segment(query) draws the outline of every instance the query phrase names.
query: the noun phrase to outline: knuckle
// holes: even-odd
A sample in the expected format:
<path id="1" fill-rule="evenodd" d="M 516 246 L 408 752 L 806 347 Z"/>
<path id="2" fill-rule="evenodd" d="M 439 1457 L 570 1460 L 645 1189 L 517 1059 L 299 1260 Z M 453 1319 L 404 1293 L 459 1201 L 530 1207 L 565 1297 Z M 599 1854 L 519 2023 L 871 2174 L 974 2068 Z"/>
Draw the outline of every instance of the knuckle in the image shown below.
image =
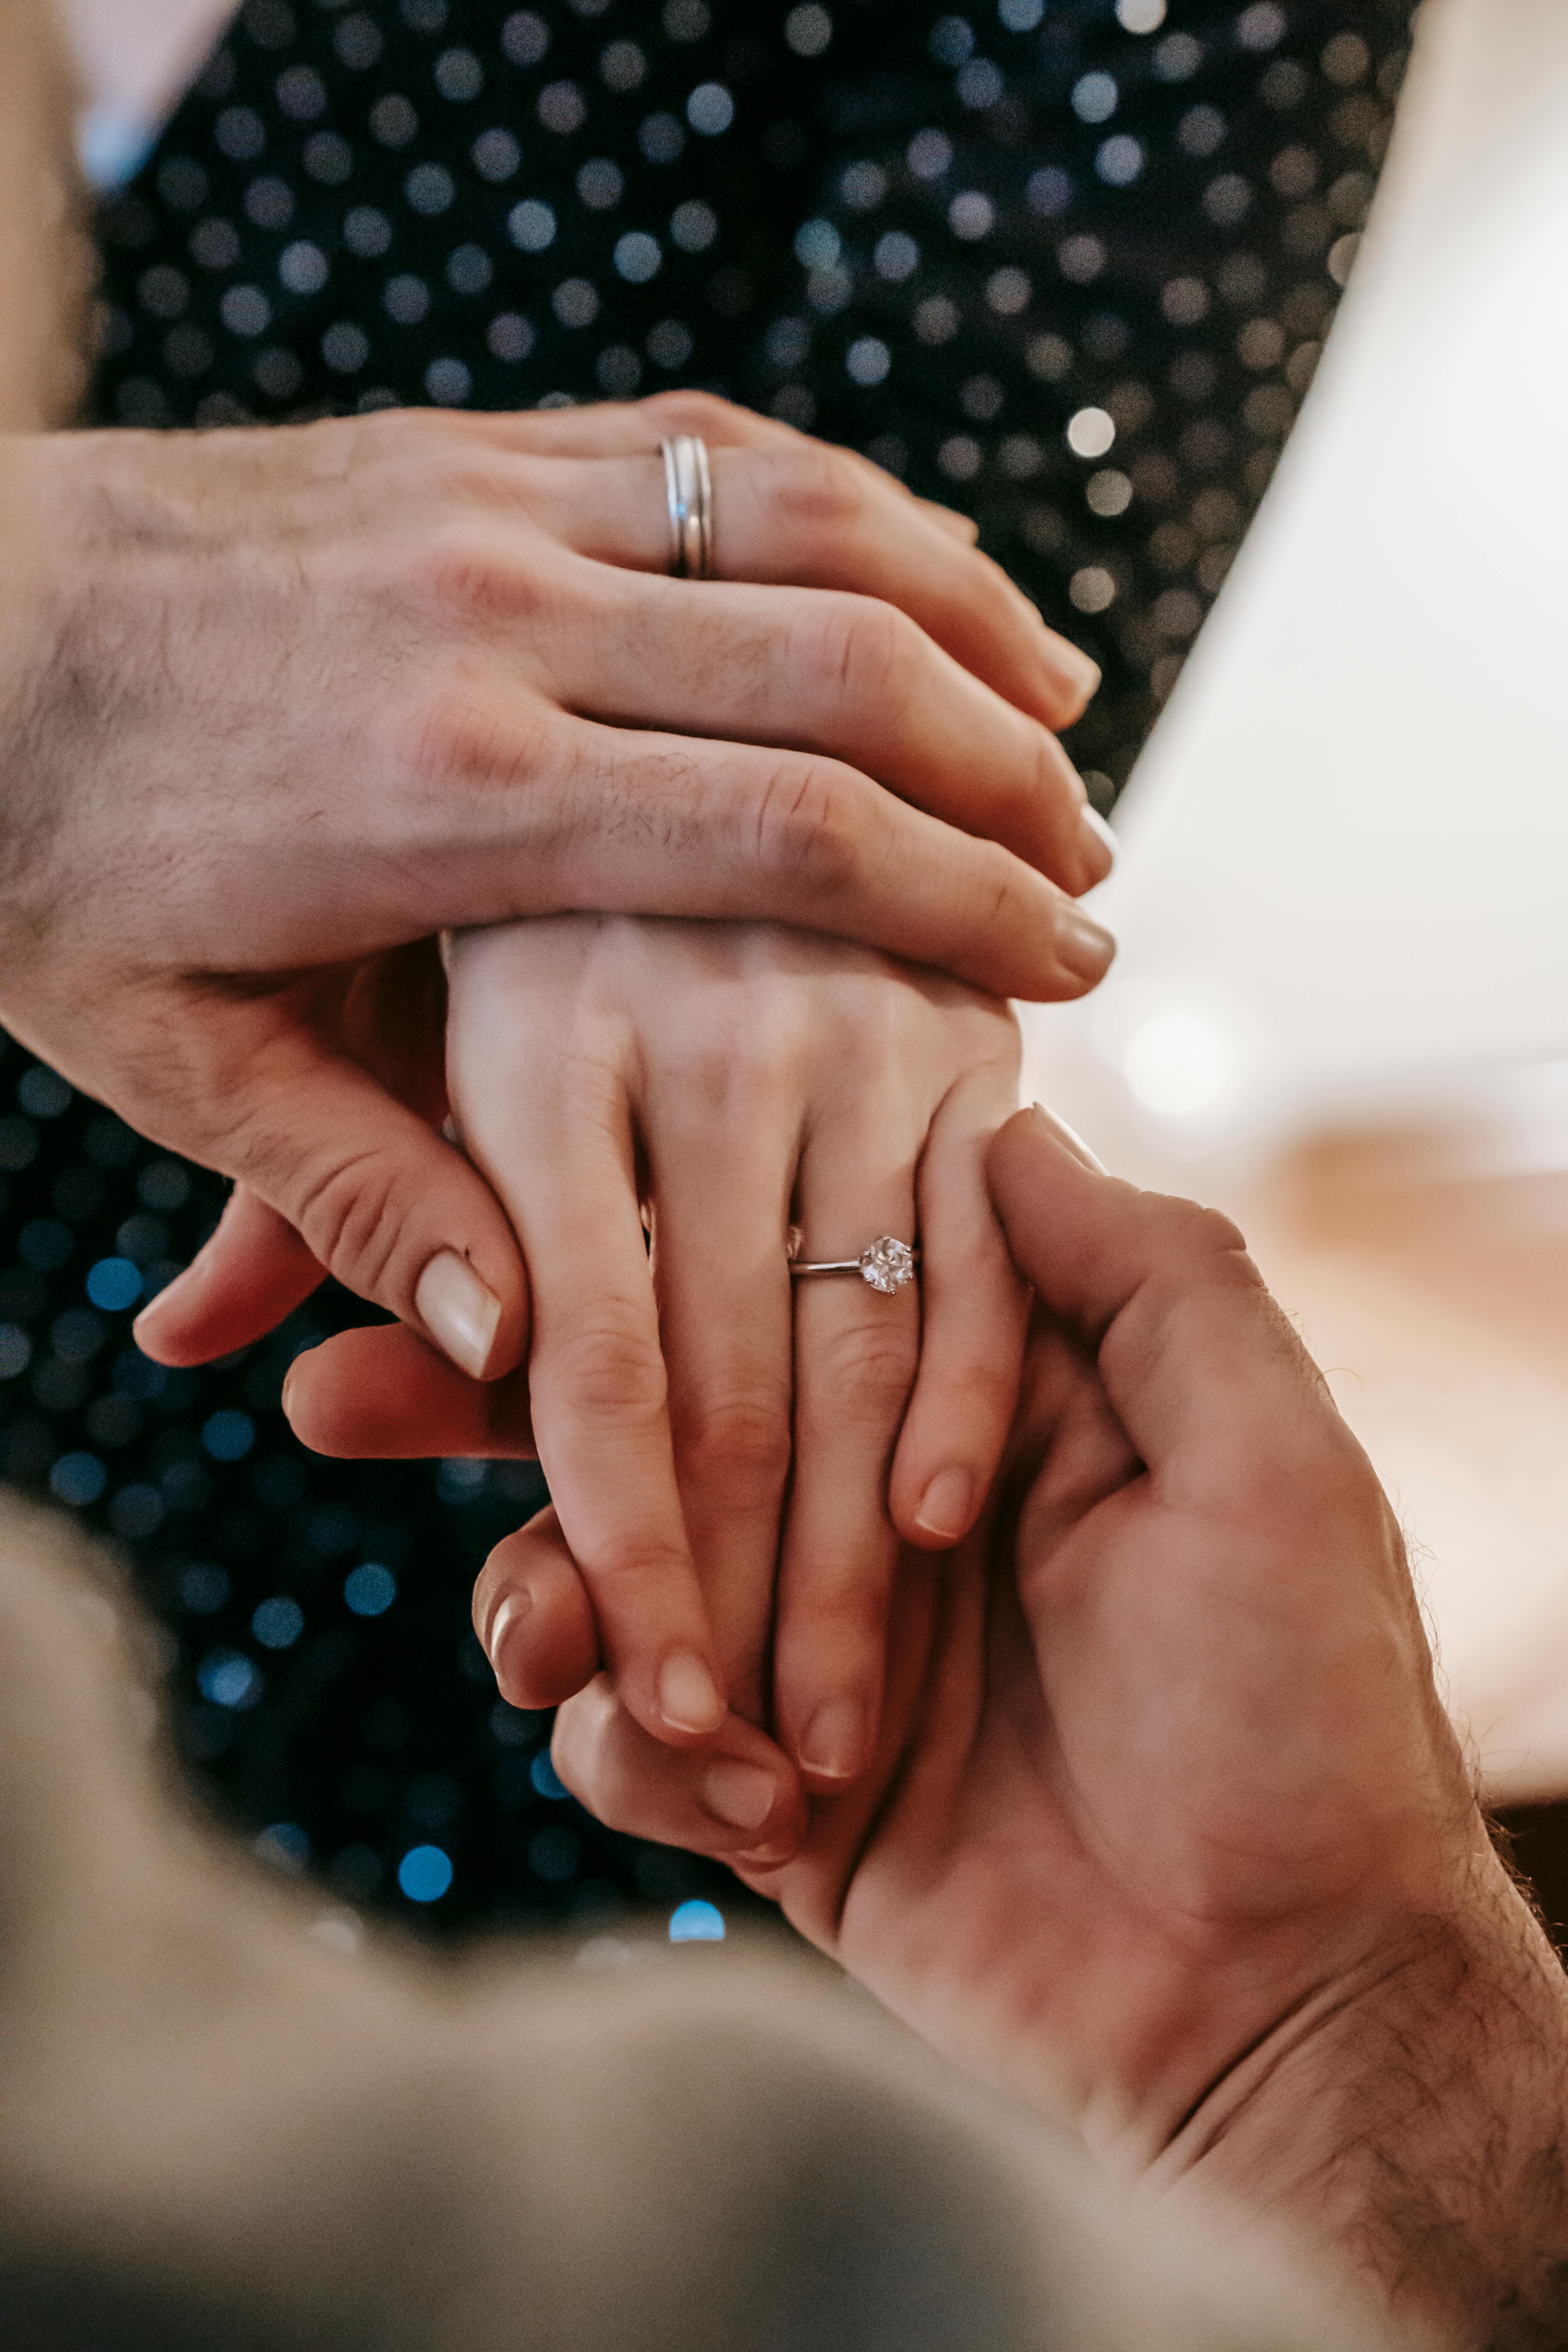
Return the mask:
<path id="1" fill-rule="evenodd" d="M 680 1404 L 672 1417 L 678 1456 L 686 1471 L 714 1502 L 737 1504 L 776 1496 L 787 1476 L 793 1454 L 788 1406 L 777 1396 L 756 1394 L 696 1399 Z"/>
<path id="2" fill-rule="evenodd" d="M 605 1624 L 614 1624 L 614 1611 L 624 1604 L 630 1609 L 632 1621 L 647 1615 L 649 1600 L 654 1595 L 663 1606 L 691 1580 L 691 1561 L 676 1543 L 641 1530 L 617 1528 L 584 1545 L 583 1569 L 603 1598 L 611 1586 L 621 1589 L 610 1599 Z"/>
<path id="3" fill-rule="evenodd" d="M 462 523 L 430 531 L 418 548 L 402 558 L 402 573 L 396 584 L 402 595 L 423 619 L 444 633 L 458 625 L 466 632 L 511 632 L 545 620 L 559 600 L 553 583 L 548 588 L 536 565 L 508 557 L 500 540 L 482 526 Z"/>
<path id="4" fill-rule="evenodd" d="M 813 1339 L 813 1379 L 803 1415 L 815 1423 L 858 1426 L 885 1423 L 900 1414 L 914 1383 L 919 1339 L 907 1316 L 894 1314 L 847 1323 Z"/>
<path id="5" fill-rule="evenodd" d="M 830 598 L 816 623 L 818 639 L 813 653 L 824 674 L 837 680 L 847 701 L 869 706 L 882 715 L 900 709 L 912 687 L 925 642 L 917 625 L 895 607 L 871 596 L 840 595 Z"/>
<path id="6" fill-rule="evenodd" d="M 683 1102 L 710 1124 L 720 1150 L 742 1146 L 784 1096 L 797 1094 L 812 1042 L 801 994 L 793 991 L 781 1002 L 767 986 L 752 983 L 742 1006 L 727 989 L 721 999 L 690 1005 L 679 1034 L 659 1044 L 659 1068 Z"/>
<path id="7" fill-rule="evenodd" d="M 290 1216 L 312 1253 L 335 1278 L 361 1296 L 381 1297 L 388 1286 L 410 1209 L 395 1166 L 383 1152 L 373 1150 L 331 1161 L 312 1174 Z"/>
<path id="8" fill-rule="evenodd" d="M 846 537 L 858 532 L 868 499 L 865 478 L 854 461 L 844 453 L 806 440 L 768 455 L 767 507 L 772 523 L 795 547 L 821 543 L 841 559 Z"/>
<path id="9" fill-rule="evenodd" d="M 712 393 L 679 389 L 651 395 L 642 404 L 644 410 L 665 433 L 679 432 L 718 440 L 730 437 L 737 419 L 744 414 L 737 405 Z"/>
<path id="10" fill-rule="evenodd" d="M 657 1338 L 630 1303 L 606 1301 L 577 1318 L 547 1350 L 543 1373 L 568 1412 L 645 1423 L 665 1413 L 668 1401 L 668 1378 Z"/>
<path id="11" fill-rule="evenodd" d="M 766 774 L 757 796 L 753 824 L 757 858 L 764 870 L 809 880 L 814 887 L 831 893 L 847 889 L 859 878 L 864 849 L 865 816 L 853 806 L 854 795 L 848 773 L 829 761 L 802 757 L 782 760 Z"/>
<path id="12" fill-rule="evenodd" d="M 473 672 L 455 671 L 415 692 L 391 719 L 388 731 L 395 772 L 421 781 L 444 796 L 450 786 L 521 785 L 540 772 L 560 773 L 562 735 L 545 707 L 513 697 L 504 710 Z M 443 803 L 443 821 L 449 830 L 452 812 Z"/>

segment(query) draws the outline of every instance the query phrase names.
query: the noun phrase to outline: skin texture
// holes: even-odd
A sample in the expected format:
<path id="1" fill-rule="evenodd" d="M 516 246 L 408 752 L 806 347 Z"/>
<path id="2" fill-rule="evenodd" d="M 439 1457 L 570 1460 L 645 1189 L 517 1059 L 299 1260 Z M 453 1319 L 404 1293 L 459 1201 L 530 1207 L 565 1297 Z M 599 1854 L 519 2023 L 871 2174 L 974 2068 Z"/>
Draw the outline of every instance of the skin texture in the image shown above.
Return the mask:
<path id="1" fill-rule="evenodd" d="M 29 1045 L 153 1138 L 244 1183 L 248 1324 L 196 1274 L 142 1320 L 142 1344 L 165 1360 L 198 1361 L 262 1330 L 326 1268 L 485 1375 L 515 1366 L 527 1342 L 527 1283 L 510 1223 L 474 1168 L 355 1055 L 363 999 L 402 982 L 377 961 L 449 927 L 581 908 L 801 921 L 1026 997 L 1079 994 L 1103 972 L 1110 942 L 1070 904 L 1110 861 L 1053 731 L 1080 709 L 1095 677 L 952 524 L 861 462 L 698 395 L 672 395 L 635 407 L 496 418 L 416 413 L 237 434 L 17 436 L 0 442 L 0 526 L 6 548 L 0 683 L 5 824 L 0 842 L 0 1015 Z M 719 583 L 666 578 L 660 436 L 696 429 L 714 446 Z M 439 1256 L 468 1287 L 468 1316 L 435 1317 L 421 1282 Z"/>
<path id="2" fill-rule="evenodd" d="M 1397 1528 L 1373 1474 L 1225 1219 L 1110 1181 L 1037 1111 L 1010 1122 L 991 1150 L 991 1182 L 1013 1253 L 1039 1299 L 1010 1458 L 976 1533 L 950 1553 L 903 1555 L 895 1584 L 883 1733 L 875 1768 L 849 1791 L 806 1804 L 784 1782 L 758 1837 L 721 1829 L 703 1794 L 713 1755 L 742 1753 L 727 1727 L 706 1758 L 649 1740 L 599 1675 L 560 1712 L 552 1753 L 562 1780 L 611 1825 L 720 1854 L 949 2057 L 1074 2122 L 1104 2161 L 1176 2208 L 1218 2194 L 1268 2222 L 1416 2341 L 1521 2347 L 1557 2343 L 1568 2320 L 1568 2011 L 1559 1963 L 1495 1856 L 1441 1705 Z M 514 1542 L 500 1574 L 530 1577 L 540 1639 L 566 1625 L 575 1567 L 548 1521 Z"/>
<path id="3" fill-rule="evenodd" d="M 535 1316 L 527 1380 L 466 1391 L 495 1443 L 500 1391 L 516 1391 L 519 1420 L 501 1444 L 541 1454 L 561 1526 L 584 1574 L 580 1628 L 645 1727 L 666 1739 L 713 1727 L 726 1700 L 754 1724 L 767 1717 L 813 1787 L 832 1788 L 865 1769 L 876 1730 L 898 1531 L 928 1547 L 954 1541 L 974 1519 L 998 1465 L 1017 1400 L 1026 1302 L 985 1193 L 984 1151 L 1016 1103 L 1017 1026 L 997 1001 L 866 950 L 775 928 L 577 916 L 463 935 L 449 942 L 448 1096 L 465 1145 L 513 1221 L 533 1276 Z M 296 1362 L 286 1396 L 296 1433 L 330 1454 L 424 1452 L 426 1361 L 411 1388 L 360 1370 L 363 1347 L 399 1345 L 391 1331 L 348 1334 Z M 921 1283 L 884 1297 L 855 1277 L 790 1284 L 784 1238 L 793 1220 L 812 1258 L 851 1255 L 879 1232 L 922 1238 Z M 479 1630 L 516 1704 L 545 1706 L 563 1695 L 521 1643 L 519 1673 L 509 1671 L 507 1633 L 530 1600 L 525 1583 L 503 1591 Z M 658 1698 L 668 1661 L 697 1661 L 716 1681 L 710 1723 L 671 1722 Z"/>

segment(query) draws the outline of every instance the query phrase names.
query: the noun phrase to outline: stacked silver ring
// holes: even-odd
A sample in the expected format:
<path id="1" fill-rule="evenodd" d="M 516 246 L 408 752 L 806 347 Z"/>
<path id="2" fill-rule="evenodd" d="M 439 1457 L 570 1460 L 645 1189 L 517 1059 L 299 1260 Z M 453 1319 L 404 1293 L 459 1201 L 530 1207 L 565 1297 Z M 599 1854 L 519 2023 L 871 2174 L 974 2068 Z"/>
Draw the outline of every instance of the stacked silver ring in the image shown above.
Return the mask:
<path id="1" fill-rule="evenodd" d="M 698 436 L 678 436 L 659 444 L 665 469 L 669 527 L 669 573 L 678 578 L 710 579 L 714 576 L 712 558 L 712 494 L 709 455 L 704 441 Z"/>

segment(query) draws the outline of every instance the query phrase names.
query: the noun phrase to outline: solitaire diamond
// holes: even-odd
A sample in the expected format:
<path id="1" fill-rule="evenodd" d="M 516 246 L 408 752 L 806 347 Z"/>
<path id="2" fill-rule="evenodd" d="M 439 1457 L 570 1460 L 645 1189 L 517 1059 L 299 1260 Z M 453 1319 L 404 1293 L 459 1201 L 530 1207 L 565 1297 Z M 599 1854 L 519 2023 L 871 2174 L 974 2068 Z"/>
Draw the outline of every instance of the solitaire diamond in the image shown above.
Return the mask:
<path id="1" fill-rule="evenodd" d="M 858 1270 L 867 1285 L 883 1295 L 892 1295 L 914 1279 L 915 1255 L 910 1244 L 884 1234 L 861 1252 L 858 1260 Z"/>

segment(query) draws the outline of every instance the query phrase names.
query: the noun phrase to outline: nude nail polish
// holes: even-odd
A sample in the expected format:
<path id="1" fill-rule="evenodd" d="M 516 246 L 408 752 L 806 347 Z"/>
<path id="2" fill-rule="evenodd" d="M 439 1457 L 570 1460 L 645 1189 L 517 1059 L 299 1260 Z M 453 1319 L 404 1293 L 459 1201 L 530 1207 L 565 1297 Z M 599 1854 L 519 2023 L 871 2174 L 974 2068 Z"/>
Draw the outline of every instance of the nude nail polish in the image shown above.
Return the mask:
<path id="1" fill-rule="evenodd" d="M 1058 958 L 1070 972 L 1089 985 L 1098 983 L 1110 965 L 1116 951 L 1116 943 L 1111 934 L 1075 907 L 1066 906 L 1058 909 L 1057 941 Z"/>
<path id="2" fill-rule="evenodd" d="M 798 1759 L 802 1769 L 826 1779 L 850 1780 L 865 1768 L 865 1717 L 859 1703 L 849 1698 L 826 1703 L 814 1717 L 804 1738 Z"/>
<path id="3" fill-rule="evenodd" d="M 511 1630 L 532 1606 L 532 1596 L 525 1586 L 508 1594 L 498 1607 L 489 1627 L 486 1644 L 487 1655 L 499 1682 L 501 1678 L 506 1642 Z"/>
<path id="4" fill-rule="evenodd" d="M 658 1704 L 663 1719 L 671 1728 L 689 1733 L 708 1733 L 717 1728 L 727 1713 L 726 1704 L 705 1664 L 693 1654 L 677 1653 L 667 1659 L 659 1674 L 658 1687 Z"/>
<path id="5" fill-rule="evenodd" d="M 974 1483 L 969 1472 L 954 1465 L 938 1473 L 925 1487 L 916 1517 L 915 1524 L 926 1533 L 954 1543 L 967 1531 L 971 1521 Z"/>
<path id="6" fill-rule="evenodd" d="M 776 1785 L 773 1776 L 762 1767 L 736 1759 L 720 1759 L 708 1766 L 700 1780 L 703 1802 L 718 1819 L 738 1829 L 753 1832 L 761 1828 L 775 1803 Z"/>
<path id="7" fill-rule="evenodd" d="M 427 1333 L 458 1367 L 473 1379 L 483 1377 L 500 1318 L 500 1303 L 461 1255 L 448 1248 L 433 1255 L 420 1275 L 414 1299 L 416 1310 Z"/>

